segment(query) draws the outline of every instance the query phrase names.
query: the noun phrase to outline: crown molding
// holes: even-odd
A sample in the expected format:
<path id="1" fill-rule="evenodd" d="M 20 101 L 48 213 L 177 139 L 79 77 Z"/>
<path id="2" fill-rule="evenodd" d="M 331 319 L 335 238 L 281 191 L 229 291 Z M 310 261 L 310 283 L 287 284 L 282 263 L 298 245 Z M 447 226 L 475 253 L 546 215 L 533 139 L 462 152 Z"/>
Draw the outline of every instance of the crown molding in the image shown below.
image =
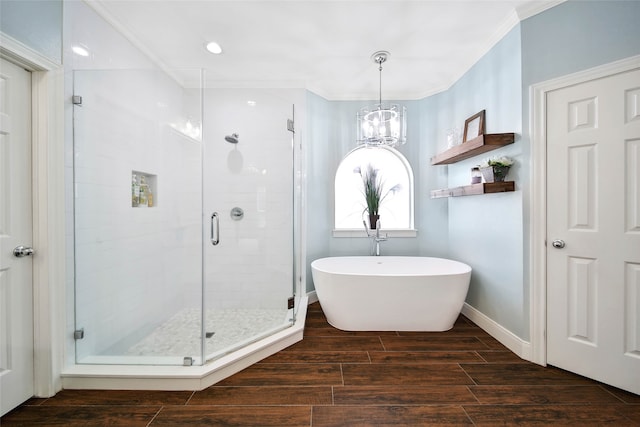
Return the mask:
<path id="1" fill-rule="evenodd" d="M 522 21 L 547 10 L 567 1 L 565 0 L 546 0 L 544 1 L 532 1 L 524 4 L 520 6 L 516 7 L 516 12 L 520 21 Z"/>
<path id="2" fill-rule="evenodd" d="M 157 55 L 147 48 L 145 44 L 142 42 L 132 33 L 107 11 L 100 0 L 82 0 L 119 33 L 131 43 L 136 48 L 147 57 L 168 75 L 181 85 L 184 83 L 182 78 L 175 72 Z"/>

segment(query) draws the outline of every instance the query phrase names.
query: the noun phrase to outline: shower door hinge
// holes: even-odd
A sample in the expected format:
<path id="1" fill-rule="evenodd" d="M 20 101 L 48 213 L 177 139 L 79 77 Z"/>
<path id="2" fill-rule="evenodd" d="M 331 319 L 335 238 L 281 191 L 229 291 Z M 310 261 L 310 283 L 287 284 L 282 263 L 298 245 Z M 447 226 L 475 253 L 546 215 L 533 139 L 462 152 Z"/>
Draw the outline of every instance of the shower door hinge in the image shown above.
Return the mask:
<path id="1" fill-rule="evenodd" d="M 294 297 L 290 297 L 287 302 L 287 309 L 293 309 L 294 307 Z"/>
<path id="2" fill-rule="evenodd" d="M 72 104 L 75 105 L 82 106 L 82 96 L 74 95 L 72 97 Z"/>
<path id="3" fill-rule="evenodd" d="M 192 358 L 193 357 L 187 356 L 183 358 L 183 366 L 192 366 L 194 362 L 194 359 Z"/>
<path id="4" fill-rule="evenodd" d="M 80 328 L 82 329 L 75 330 L 74 333 L 74 340 L 79 340 L 84 338 L 84 328 Z"/>
<path id="5" fill-rule="evenodd" d="M 294 125 L 294 121 L 290 119 L 287 119 L 287 130 L 295 133 Z"/>

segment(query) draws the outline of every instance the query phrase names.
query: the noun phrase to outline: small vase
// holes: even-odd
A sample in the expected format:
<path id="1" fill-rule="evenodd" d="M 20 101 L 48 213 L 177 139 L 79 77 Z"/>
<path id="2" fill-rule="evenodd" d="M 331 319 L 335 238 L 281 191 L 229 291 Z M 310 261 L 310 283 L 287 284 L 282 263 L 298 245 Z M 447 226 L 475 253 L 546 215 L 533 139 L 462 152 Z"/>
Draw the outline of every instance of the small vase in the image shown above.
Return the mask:
<path id="1" fill-rule="evenodd" d="M 377 221 L 379 220 L 379 214 L 369 214 L 369 220 L 370 228 L 371 230 L 376 229 L 377 225 Z"/>
<path id="2" fill-rule="evenodd" d="M 503 182 L 505 179 L 509 171 L 510 166 L 493 166 L 493 173 L 495 181 L 496 182 Z"/>
<path id="3" fill-rule="evenodd" d="M 481 172 L 486 183 L 500 182 L 504 181 L 509 171 L 510 166 L 489 166 L 491 167 L 481 168 Z"/>
<path id="4" fill-rule="evenodd" d="M 485 183 L 493 183 L 494 181 L 494 175 L 493 168 L 491 167 L 485 167 L 480 169 Z"/>

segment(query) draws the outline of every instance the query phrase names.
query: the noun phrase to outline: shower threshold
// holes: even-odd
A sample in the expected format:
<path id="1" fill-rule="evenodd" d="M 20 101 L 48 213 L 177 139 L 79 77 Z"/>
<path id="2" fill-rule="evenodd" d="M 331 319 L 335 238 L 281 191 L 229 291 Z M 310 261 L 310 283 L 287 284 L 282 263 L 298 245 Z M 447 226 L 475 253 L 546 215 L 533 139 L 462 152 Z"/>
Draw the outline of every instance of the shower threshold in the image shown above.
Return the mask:
<path id="1" fill-rule="evenodd" d="M 207 355 L 208 362 L 203 365 L 197 365 L 200 360 L 194 359 L 194 366 L 170 365 L 153 365 L 154 357 L 148 357 L 149 365 L 105 364 L 77 364 L 65 368 L 61 375 L 63 389 L 119 389 L 142 390 L 201 390 L 218 382 L 265 358 L 282 350 L 302 340 L 308 301 L 308 296 L 300 299 L 300 304 L 294 324 L 262 338 L 258 337 L 216 354 Z M 94 362 L 100 362 L 97 357 Z"/>

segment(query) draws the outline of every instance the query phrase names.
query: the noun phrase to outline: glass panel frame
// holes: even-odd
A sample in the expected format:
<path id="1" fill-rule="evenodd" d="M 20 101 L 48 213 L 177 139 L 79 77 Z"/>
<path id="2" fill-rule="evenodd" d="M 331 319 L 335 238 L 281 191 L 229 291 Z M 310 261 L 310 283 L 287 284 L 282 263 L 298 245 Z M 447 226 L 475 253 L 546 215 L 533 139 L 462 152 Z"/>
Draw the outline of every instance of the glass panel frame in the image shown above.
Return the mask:
<path id="1" fill-rule="evenodd" d="M 73 75 L 74 95 L 73 169 L 75 330 L 79 338 L 76 342 L 76 364 L 144 364 L 167 365 L 202 364 L 202 346 L 201 329 L 202 271 L 200 252 L 201 242 L 201 142 L 184 131 L 187 120 L 201 122 L 201 100 L 199 95 L 189 100 L 184 89 L 162 71 L 147 69 L 120 69 L 116 70 L 76 70 Z M 144 178 L 147 192 L 153 194 L 151 206 L 133 202 L 135 189 L 133 175 L 138 179 Z"/>
<path id="2" fill-rule="evenodd" d="M 296 270 L 295 233 L 295 178 L 296 162 L 293 135 L 286 127 L 286 120 L 292 117 L 293 104 L 287 96 L 270 89 L 236 89 L 206 88 L 205 82 L 204 107 L 205 115 L 203 167 L 203 218 L 209 219 L 217 212 L 217 223 L 206 226 L 204 232 L 210 234 L 208 227 L 219 228 L 220 241 L 215 246 L 206 240 L 203 247 L 205 326 L 205 361 L 213 360 L 291 326 L 296 314 L 287 306 L 289 298 L 294 298 Z"/>

